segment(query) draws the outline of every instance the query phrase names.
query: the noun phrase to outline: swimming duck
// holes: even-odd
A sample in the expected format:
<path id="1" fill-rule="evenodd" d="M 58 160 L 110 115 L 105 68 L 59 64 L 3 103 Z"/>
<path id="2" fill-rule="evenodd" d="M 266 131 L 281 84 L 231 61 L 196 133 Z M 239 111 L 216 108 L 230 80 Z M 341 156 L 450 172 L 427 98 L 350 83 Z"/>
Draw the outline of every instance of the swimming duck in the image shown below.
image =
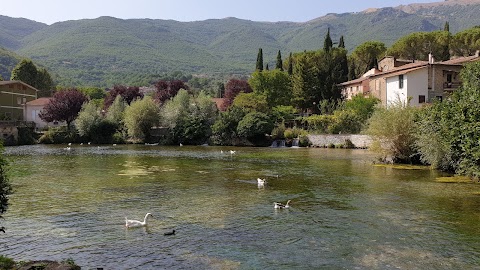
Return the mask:
<path id="1" fill-rule="evenodd" d="M 125 219 L 126 222 L 125 225 L 127 228 L 138 227 L 146 226 L 147 224 L 147 219 L 150 215 L 152 217 L 154 216 L 150 213 L 147 213 L 144 218 L 143 222 L 136 220 L 128 220 L 126 216 Z"/>
<path id="2" fill-rule="evenodd" d="M 274 202 L 274 208 L 276 209 L 280 209 L 289 208 L 289 204 L 291 200 L 290 201 L 289 199 L 285 205 L 281 203 Z"/>
<path id="3" fill-rule="evenodd" d="M 173 232 L 167 232 L 163 234 L 166 236 L 175 235 L 175 230 L 171 231 Z"/>
<path id="4" fill-rule="evenodd" d="M 266 179 L 257 178 L 257 181 L 259 186 L 264 186 L 262 185 L 266 184 Z"/>

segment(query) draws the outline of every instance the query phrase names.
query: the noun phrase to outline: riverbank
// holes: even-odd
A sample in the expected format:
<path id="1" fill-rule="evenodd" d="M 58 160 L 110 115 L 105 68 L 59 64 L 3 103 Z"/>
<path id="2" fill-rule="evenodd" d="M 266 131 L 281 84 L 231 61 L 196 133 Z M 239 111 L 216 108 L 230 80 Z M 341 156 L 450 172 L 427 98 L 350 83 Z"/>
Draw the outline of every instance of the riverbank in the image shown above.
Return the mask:
<path id="1" fill-rule="evenodd" d="M 365 149 L 370 147 L 372 140 L 369 136 L 365 135 L 351 134 L 324 134 L 320 135 L 307 135 L 312 147 L 318 147 L 325 148 L 335 146 L 333 147 L 350 146 L 347 148 L 360 148 Z"/>

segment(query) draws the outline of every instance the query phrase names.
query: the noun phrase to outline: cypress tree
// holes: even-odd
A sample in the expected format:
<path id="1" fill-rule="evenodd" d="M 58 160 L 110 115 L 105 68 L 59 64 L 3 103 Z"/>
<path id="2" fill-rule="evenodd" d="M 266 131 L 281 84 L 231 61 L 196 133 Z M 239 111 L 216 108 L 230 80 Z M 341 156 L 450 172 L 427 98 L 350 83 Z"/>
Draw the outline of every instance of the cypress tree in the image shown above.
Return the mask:
<path id="1" fill-rule="evenodd" d="M 352 80 L 356 79 L 356 68 L 355 61 L 352 59 L 349 66 L 348 73 L 348 79 L 349 81 Z"/>
<path id="2" fill-rule="evenodd" d="M 293 73 L 293 59 L 292 54 L 290 51 L 289 60 L 288 67 L 287 71 L 289 75 L 292 75 Z"/>
<path id="3" fill-rule="evenodd" d="M 281 51 L 279 50 L 277 55 L 276 68 L 277 69 L 281 69 L 279 70 L 284 71 L 283 67 L 283 63 L 281 55 Z"/>
<path id="4" fill-rule="evenodd" d="M 269 70 L 269 66 L 267 62 L 265 69 L 267 72 Z"/>
<path id="5" fill-rule="evenodd" d="M 327 33 L 325 37 L 324 44 L 324 50 L 325 52 L 329 52 L 331 49 L 333 45 L 333 42 L 330 36 L 330 30 L 328 27 Z"/>
<path id="6" fill-rule="evenodd" d="M 446 21 L 444 27 L 444 31 L 450 32 L 448 31 L 450 31 L 449 27 L 449 23 L 450 22 Z"/>
<path id="7" fill-rule="evenodd" d="M 263 55 L 262 48 L 260 48 L 257 56 L 256 69 L 258 71 L 262 71 L 263 69 Z"/>
<path id="8" fill-rule="evenodd" d="M 341 48 L 345 48 L 344 38 L 343 34 L 340 38 L 338 47 Z"/>

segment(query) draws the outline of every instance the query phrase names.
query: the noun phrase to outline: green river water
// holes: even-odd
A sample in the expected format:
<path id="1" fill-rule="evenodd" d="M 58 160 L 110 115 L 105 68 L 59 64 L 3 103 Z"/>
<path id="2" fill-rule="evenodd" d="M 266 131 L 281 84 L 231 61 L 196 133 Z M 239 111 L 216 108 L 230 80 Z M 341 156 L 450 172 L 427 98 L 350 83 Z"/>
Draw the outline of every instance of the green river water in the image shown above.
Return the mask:
<path id="1" fill-rule="evenodd" d="M 14 191 L 10 198 L 10 207 L 0 224 L 6 227 L 6 233 L 0 235 L 0 253 L 16 260 L 63 260 L 71 258 L 84 269 L 225 269 L 480 269 L 480 185 L 471 183 L 450 184 L 435 182 L 440 173 L 428 169 L 406 170 L 373 166 L 372 157 L 367 150 L 300 148 L 238 148 L 199 146 L 169 147 L 138 145 L 101 146 L 73 145 L 70 151 L 63 146 L 37 146 L 6 147 L 6 154 L 11 164 L 10 178 Z M 147 211 L 154 215 L 146 228 L 125 229 L 125 217 L 142 220 Z M 274 209 L 273 203 L 291 200 L 290 209 Z M 264 188 L 257 185 L 257 177 L 268 179 Z M 174 229 L 177 233 L 168 237 L 163 234 Z"/>

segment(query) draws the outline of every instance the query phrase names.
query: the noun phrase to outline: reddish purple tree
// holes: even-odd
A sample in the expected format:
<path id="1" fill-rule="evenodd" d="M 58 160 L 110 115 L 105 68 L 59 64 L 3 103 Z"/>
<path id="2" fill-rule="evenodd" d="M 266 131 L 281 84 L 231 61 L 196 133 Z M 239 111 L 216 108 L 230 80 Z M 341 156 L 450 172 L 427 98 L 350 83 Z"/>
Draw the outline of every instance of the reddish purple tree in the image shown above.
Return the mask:
<path id="1" fill-rule="evenodd" d="M 176 95 L 180 89 L 189 90 L 188 86 L 182 81 L 180 80 L 175 80 L 169 81 L 159 80 L 155 85 L 156 89 L 157 89 L 153 99 L 160 103 L 164 103 L 165 101 L 170 99 Z"/>
<path id="2" fill-rule="evenodd" d="M 113 89 L 109 91 L 107 95 L 104 100 L 104 109 L 108 109 L 113 103 L 115 99 L 118 95 L 122 96 L 123 100 L 130 106 L 131 102 L 139 98 L 139 99 L 143 98 L 143 94 L 140 91 L 139 87 L 128 87 L 121 85 L 115 85 Z"/>
<path id="3" fill-rule="evenodd" d="M 83 104 L 88 101 L 88 98 L 81 92 L 74 88 L 71 89 L 59 91 L 55 93 L 50 101 L 43 109 L 40 113 L 39 116 L 41 119 L 47 122 L 60 121 L 65 121 L 69 130 L 71 122 L 75 120 L 82 107 Z"/>
<path id="4" fill-rule="evenodd" d="M 229 107 L 232 105 L 233 101 L 238 94 L 241 93 L 249 93 L 254 91 L 252 89 L 246 80 L 230 79 L 227 83 L 225 87 L 225 92 L 224 99 L 225 97 L 223 104 L 221 105 L 221 109 L 225 111 Z"/>

